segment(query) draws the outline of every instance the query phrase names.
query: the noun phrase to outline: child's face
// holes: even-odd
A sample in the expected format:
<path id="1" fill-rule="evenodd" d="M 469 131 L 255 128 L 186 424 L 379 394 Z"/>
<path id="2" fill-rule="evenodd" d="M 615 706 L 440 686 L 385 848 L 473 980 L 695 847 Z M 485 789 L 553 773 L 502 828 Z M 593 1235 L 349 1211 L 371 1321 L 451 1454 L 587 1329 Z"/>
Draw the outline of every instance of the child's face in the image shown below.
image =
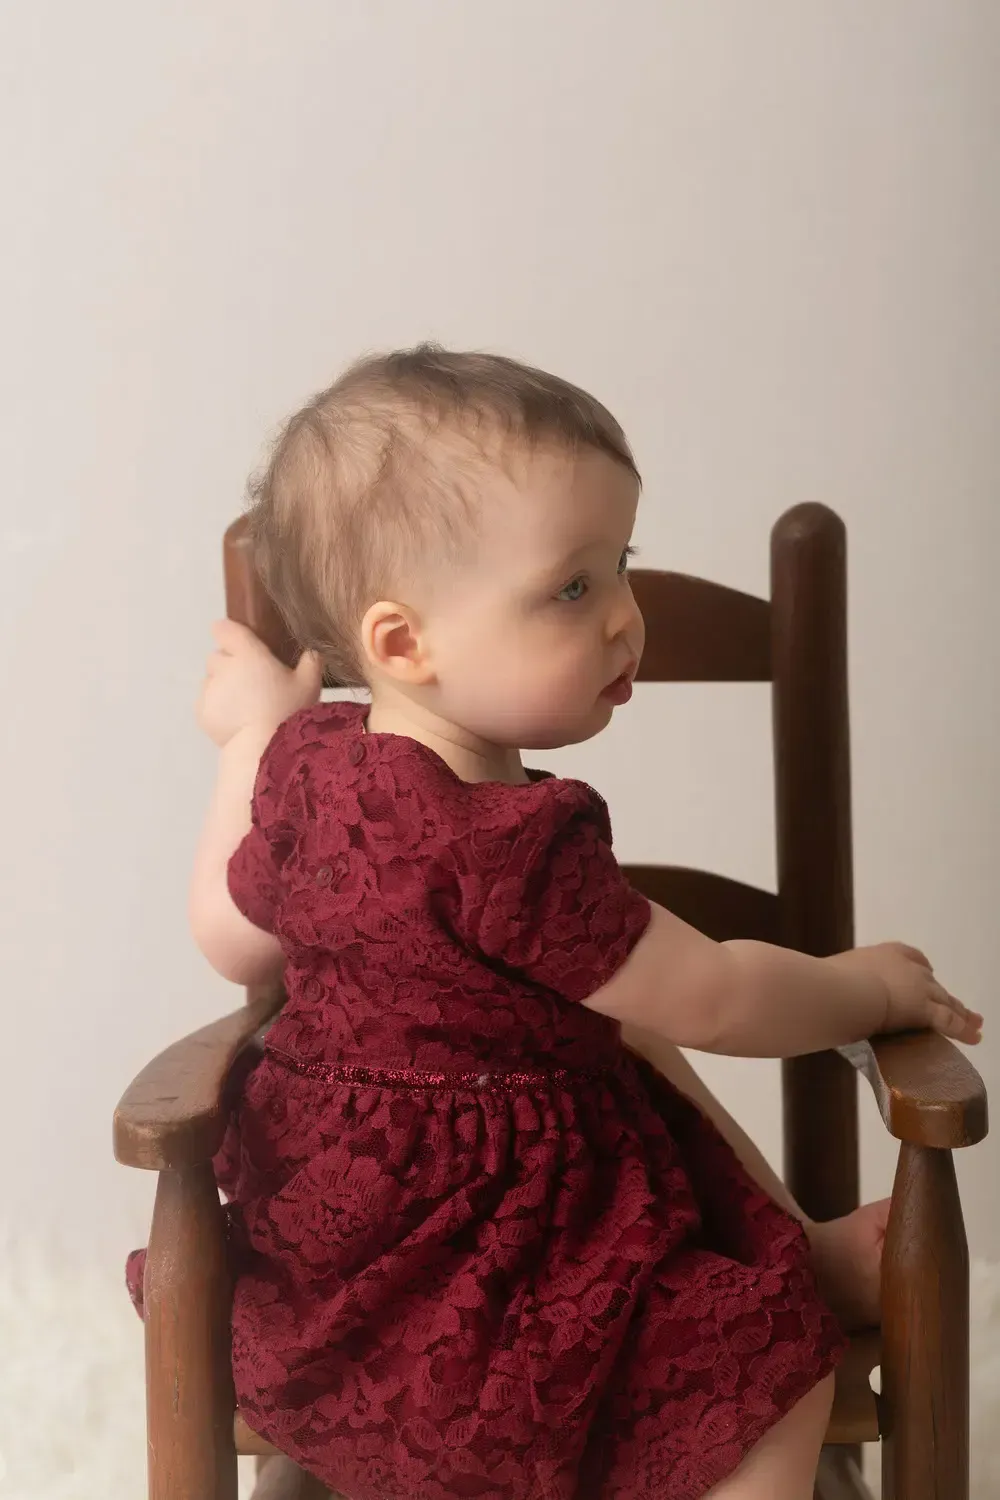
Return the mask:
<path id="1" fill-rule="evenodd" d="M 626 575 L 626 560 L 638 502 L 638 482 L 625 467 L 595 448 L 572 454 L 544 446 L 494 470 L 481 493 L 481 522 L 473 557 L 434 581 L 424 624 L 435 675 L 434 710 L 488 743 L 526 749 L 551 748 L 588 739 L 605 727 L 627 691 L 644 646 L 644 627 Z"/>

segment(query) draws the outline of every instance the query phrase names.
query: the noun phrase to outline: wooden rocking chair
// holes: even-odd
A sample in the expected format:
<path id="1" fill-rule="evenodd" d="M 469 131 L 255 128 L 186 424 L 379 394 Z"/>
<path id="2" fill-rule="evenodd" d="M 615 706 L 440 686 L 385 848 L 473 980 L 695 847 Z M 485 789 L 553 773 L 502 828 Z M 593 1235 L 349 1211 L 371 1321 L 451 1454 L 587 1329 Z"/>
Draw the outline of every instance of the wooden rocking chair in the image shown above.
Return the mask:
<path id="1" fill-rule="evenodd" d="M 937 1034 L 908 1034 L 783 1063 L 786 1184 L 807 1213 L 820 1221 L 844 1214 L 859 1203 L 856 1074 L 867 1077 L 888 1131 L 901 1142 L 884 1257 L 881 1331 L 858 1338 L 841 1370 L 817 1494 L 826 1500 L 868 1496 L 859 1471 L 860 1444 L 881 1440 L 884 1500 L 968 1500 L 968 1253 L 951 1152 L 981 1141 L 988 1127 L 984 1086 L 965 1055 Z M 695 870 L 642 866 L 629 871 L 636 886 L 714 938 L 766 939 L 821 956 L 853 946 L 853 918 L 846 635 L 846 538 L 842 522 L 824 507 L 807 505 L 783 515 L 772 532 L 772 595 L 767 601 L 686 576 L 640 569 L 631 580 L 648 629 L 639 678 L 646 681 L 772 682 L 779 889 L 773 894 Z M 219 1200 L 211 1165 L 226 1123 L 227 1080 L 283 1003 L 279 991 L 249 994 L 249 1004 L 171 1047 L 146 1067 L 124 1094 L 114 1118 L 114 1149 L 119 1162 L 160 1173 L 144 1274 L 149 1500 L 235 1500 L 237 1453 L 261 1454 L 256 1500 L 318 1500 L 324 1489 L 251 1432 L 236 1411 L 230 1367 L 230 1290 Z M 288 662 L 296 650 L 255 577 L 242 521 L 225 534 L 227 611 L 253 628 Z M 868 1377 L 881 1367 L 881 1395 L 874 1396 Z"/>

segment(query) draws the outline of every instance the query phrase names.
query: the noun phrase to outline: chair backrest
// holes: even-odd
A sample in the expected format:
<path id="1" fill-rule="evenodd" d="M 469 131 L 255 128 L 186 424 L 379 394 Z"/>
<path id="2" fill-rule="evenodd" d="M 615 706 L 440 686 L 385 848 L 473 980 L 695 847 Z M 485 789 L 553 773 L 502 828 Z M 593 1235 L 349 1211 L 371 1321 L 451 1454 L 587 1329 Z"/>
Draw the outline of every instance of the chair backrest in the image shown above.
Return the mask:
<path id="1" fill-rule="evenodd" d="M 646 622 L 647 640 L 638 680 L 661 682 L 768 682 L 772 683 L 778 889 L 771 893 L 714 874 L 668 866 L 628 866 L 629 877 L 649 896 L 716 939 L 749 938 L 778 943 L 821 957 L 853 945 L 853 899 L 846 615 L 846 533 L 840 518 L 822 505 L 802 505 L 781 516 L 771 534 L 771 596 L 769 601 L 678 573 L 636 569 L 630 581 Z M 823 1053 L 782 1063 L 786 1184 L 807 1213 L 820 1220 L 851 1211 L 859 1198 L 856 1080 L 853 1072 L 836 1053 Z M 245 522 L 241 519 L 227 529 L 224 545 L 227 614 L 251 626 L 286 663 L 296 660 L 296 646 L 255 574 Z"/>

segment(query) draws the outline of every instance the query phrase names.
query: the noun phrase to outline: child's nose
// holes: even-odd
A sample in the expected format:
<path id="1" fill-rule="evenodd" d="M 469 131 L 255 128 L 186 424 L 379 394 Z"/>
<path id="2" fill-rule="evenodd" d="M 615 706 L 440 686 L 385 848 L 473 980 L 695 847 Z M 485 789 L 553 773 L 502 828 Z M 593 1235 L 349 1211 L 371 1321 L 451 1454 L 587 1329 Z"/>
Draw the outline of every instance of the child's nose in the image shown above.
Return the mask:
<path id="1" fill-rule="evenodd" d="M 625 584 L 608 615 L 608 639 L 613 642 L 624 638 L 637 655 L 641 655 L 644 642 L 645 632 L 643 619 L 631 589 Z"/>

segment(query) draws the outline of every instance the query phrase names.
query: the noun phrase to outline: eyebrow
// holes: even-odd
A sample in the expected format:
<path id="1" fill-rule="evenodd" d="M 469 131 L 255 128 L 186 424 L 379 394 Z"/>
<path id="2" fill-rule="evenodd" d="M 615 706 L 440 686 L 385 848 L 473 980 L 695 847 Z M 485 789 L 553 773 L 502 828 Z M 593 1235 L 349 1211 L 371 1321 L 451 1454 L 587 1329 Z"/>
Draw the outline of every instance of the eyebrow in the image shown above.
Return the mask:
<path id="1" fill-rule="evenodd" d="M 579 570 L 586 559 L 605 547 L 605 543 L 597 540 L 577 548 L 561 560 L 558 564 L 532 575 L 530 586 L 534 588 L 549 587 L 556 583 L 572 577 L 574 572 Z"/>
<path id="2" fill-rule="evenodd" d="M 596 547 L 592 544 L 576 549 L 551 565 L 532 573 L 531 582 L 540 586 L 565 577 L 578 567 L 585 558 L 594 551 Z"/>

